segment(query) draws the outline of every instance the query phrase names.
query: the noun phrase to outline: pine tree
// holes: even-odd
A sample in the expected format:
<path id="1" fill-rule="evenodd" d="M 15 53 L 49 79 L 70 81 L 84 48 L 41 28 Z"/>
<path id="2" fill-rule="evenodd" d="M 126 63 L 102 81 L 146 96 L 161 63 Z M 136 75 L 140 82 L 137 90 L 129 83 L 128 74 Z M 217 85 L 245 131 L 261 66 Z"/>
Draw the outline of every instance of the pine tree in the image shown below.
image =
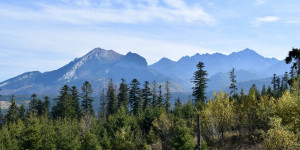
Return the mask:
<path id="1" fill-rule="evenodd" d="M 139 96 L 138 96 L 140 92 L 141 91 L 139 86 L 140 84 L 138 80 L 137 79 L 133 79 L 130 84 L 129 100 L 129 103 L 132 110 L 133 110 L 133 109 L 137 102 L 139 98 Z"/>
<path id="2" fill-rule="evenodd" d="M 2 108 L 1 104 L 0 102 L 0 128 L 4 120 L 3 112 L 1 106 Z"/>
<path id="3" fill-rule="evenodd" d="M 287 57 L 285 59 L 286 63 L 289 64 L 294 60 L 294 62 L 292 66 L 295 70 L 297 73 L 297 75 L 300 75 L 300 49 L 294 48 L 290 51 L 289 52 L 289 53 Z"/>
<path id="4" fill-rule="evenodd" d="M 237 86 L 236 85 L 237 81 L 236 80 L 235 70 L 234 67 L 230 73 L 230 78 L 231 82 L 230 87 L 231 90 L 230 95 L 234 98 L 236 98 L 237 90 Z"/>
<path id="5" fill-rule="evenodd" d="M 133 111 L 134 115 L 138 115 L 142 112 L 143 106 L 143 98 L 142 91 L 139 91 L 137 98 L 137 99 L 134 103 L 133 107 Z"/>
<path id="6" fill-rule="evenodd" d="M 177 99 L 174 105 L 174 115 L 177 117 L 182 117 L 182 104 L 180 98 L 177 98 Z"/>
<path id="7" fill-rule="evenodd" d="M 102 88 L 100 98 L 99 116 L 101 120 L 102 119 L 105 118 L 107 114 L 107 99 L 106 97 L 104 88 Z"/>
<path id="8" fill-rule="evenodd" d="M 11 122 L 16 122 L 18 118 L 18 109 L 17 105 L 15 101 L 15 97 L 13 94 L 11 100 L 11 105 L 9 106 L 7 114 L 5 116 L 5 121 L 10 123 Z"/>
<path id="9" fill-rule="evenodd" d="M 277 92 L 277 84 L 276 80 L 277 80 L 276 74 L 273 74 L 273 77 L 271 83 L 273 86 L 273 92 L 275 96 Z"/>
<path id="10" fill-rule="evenodd" d="M 164 106 L 163 101 L 162 89 L 162 85 L 159 85 L 158 97 L 157 98 L 158 105 L 159 107 L 163 107 Z"/>
<path id="11" fill-rule="evenodd" d="M 85 81 L 85 82 L 81 88 L 82 90 L 82 101 L 81 105 L 82 109 L 84 115 L 90 115 L 94 116 L 94 112 L 92 104 L 94 100 L 92 96 L 92 88 L 91 84 L 87 81 Z"/>
<path id="12" fill-rule="evenodd" d="M 268 86 L 267 91 L 267 92 L 269 96 L 273 96 L 273 94 L 271 86 Z"/>
<path id="13" fill-rule="evenodd" d="M 167 81 L 165 85 L 165 100 L 164 104 L 166 112 L 170 112 L 171 106 L 170 102 L 171 96 L 170 87 L 169 86 L 169 82 Z"/>
<path id="14" fill-rule="evenodd" d="M 291 86 L 293 82 L 297 77 L 297 76 L 295 72 L 296 69 L 295 66 L 293 66 L 291 67 L 290 76 L 289 85 Z"/>
<path id="15" fill-rule="evenodd" d="M 265 84 L 264 84 L 261 91 L 261 95 L 264 96 L 268 94 L 267 91 Z"/>
<path id="16" fill-rule="evenodd" d="M 22 120 L 23 122 L 25 119 L 25 114 L 26 110 L 24 104 L 22 104 L 19 109 L 18 112 L 18 118 Z"/>
<path id="17" fill-rule="evenodd" d="M 151 87 L 152 97 L 152 106 L 153 108 L 157 106 L 158 106 L 158 100 L 157 96 L 158 98 L 157 93 L 157 84 L 154 80 Z"/>
<path id="18" fill-rule="evenodd" d="M 27 110 L 27 114 L 28 116 L 33 113 L 37 113 L 37 96 L 38 95 L 34 94 L 30 97 L 33 99 L 29 102 L 29 109 Z"/>
<path id="19" fill-rule="evenodd" d="M 107 106 L 107 114 L 108 116 L 113 114 L 116 113 L 117 109 L 117 104 L 116 91 L 115 91 L 112 79 L 111 79 L 108 85 L 107 96 L 108 105 Z"/>
<path id="20" fill-rule="evenodd" d="M 207 83 L 208 79 L 206 78 L 208 74 L 207 73 L 204 69 L 204 63 L 200 62 L 197 65 L 197 69 L 199 69 L 195 72 L 194 73 L 194 79 L 191 81 L 193 82 L 195 86 L 191 89 L 193 89 L 193 93 L 194 99 L 196 103 L 201 102 L 203 104 L 204 104 L 206 99 L 205 92 L 205 91 L 207 87 Z"/>
<path id="21" fill-rule="evenodd" d="M 68 85 L 64 85 L 61 89 L 60 94 L 57 99 L 54 99 L 57 101 L 56 105 L 54 105 L 52 109 L 53 113 L 53 117 L 55 118 L 59 118 L 59 117 L 63 118 L 67 117 L 68 118 L 74 118 L 75 116 L 75 111 L 72 99 L 72 95 L 69 93 L 70 89 Z"/>
<path id="22" fill-rule="evenodd" d="M 288 90 L 289 86 L 289 79 L 288 72 L 285 72 L 284 76 L 282 78 L 282 90 L 283 92 L 287 90 Z"/>
<path id="23" fill-rule="evenodd" d="M 42 115 L 43 104 L 40 98 L 39 100 L 38 98 L 36 106 L 37 111 L 37 115 L 40 116 Z"/>
<path id="24" fill-rule="evenodd" d="M 81 118 L 81 114 L 80 103 L 80 97 L 79 92 L 76 86 L 72 86 L 71 91 L 73 107 L 74 107 L 76 116 L 77 119 Z"/>
<path id="25" fill-rule="evenodd" d="M 151 97 L 149 97 L 153 94 L 151 94 L 151 90 L 149 86 L 149 82 L 147 81 L 145 81 L 144 86 L 143 90 L 142 88 L 143 103 L 144 101 L 143 106 L 144 111 L 146 107 L 146 106 L 152 104 L 151 101 Z"/>
<path id="26" fill-rule="evenodd" d="M 120 83 L 118 98 L 118 108 L 122 105 L 123 105 L 127 112 L 128 98 L 128 90 L 129 92 L 128 86 L 125 81 L 126 80 L 122 78 L 121 80 L 123 81 Z"/>
<path id="27" fill-rule="evenodd" d="M 49 115 L 49 111 L 50 105 L 49 97 L 47 96 L 45 96 L 44 99 L 42 113 L 47 116 Z"/>

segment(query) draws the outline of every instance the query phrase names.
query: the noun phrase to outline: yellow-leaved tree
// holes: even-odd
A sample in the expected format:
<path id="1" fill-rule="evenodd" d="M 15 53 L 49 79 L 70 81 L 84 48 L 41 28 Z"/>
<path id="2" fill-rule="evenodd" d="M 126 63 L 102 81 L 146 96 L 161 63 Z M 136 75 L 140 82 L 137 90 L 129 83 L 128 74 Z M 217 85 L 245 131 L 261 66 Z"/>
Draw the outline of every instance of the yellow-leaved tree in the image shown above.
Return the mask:
<path id="1" fill-rule="evenodd" d="M 210 140 L 217 138 L 220 140 L 224 140 L 224 135 L 234 124 L 235 117 L 233 104 L 234 103 L 229 101 L 229 94 L 224 94 L 221 90 L 219 94 L 215 93 L 214 94 L 214 100 L 210 99 L 207 104 L 202 114 L 203 116 L 202 126 L 205 130 L 210 131 L 211 137 L 209 138 L 214 138 Z"/>
<path id="2" fill-rule="evenodd" d="M 297 144 L 297 139 L 294 133 L 288 130 L 288 129 L 281 125 L 281 118 L 277 117 L 274 117 L 270 119 L 270 123 L 271 129 L 269 129 L 265 137 L 264 141 L 264 145 L 263 149 L 270 150 L 281 150 L 286 149 L 295 150 L 299 148 L 299 144 Z"/>

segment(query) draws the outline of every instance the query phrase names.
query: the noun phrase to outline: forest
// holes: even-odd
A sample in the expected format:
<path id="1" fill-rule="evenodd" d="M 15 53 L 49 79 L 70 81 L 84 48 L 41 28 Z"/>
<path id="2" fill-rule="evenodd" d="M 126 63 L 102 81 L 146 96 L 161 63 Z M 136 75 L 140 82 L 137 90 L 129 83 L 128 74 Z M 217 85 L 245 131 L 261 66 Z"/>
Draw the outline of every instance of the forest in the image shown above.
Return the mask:
<path id="1" fill-rule="evenodd" d="M 253 84 L 249 91 L 237 88 L 236 83 L 235 68 L 230 73 L 230 93 L 215 92 L 213 98 L 207 99 L 205 95 L 206 84 L 208 79 L 204 64 L 199 62 L 192 81 L 194 84 L 192 97 L 187 100 L 176 99 L 175 103 L 172 108 L 170 101 L 172 95 L 168 82 L 162 84 L 145 82 L 141 84 L 136 78 L 129 83 L 123 80 L 117 87 L 111 79 L 107 87 L 102 88 L 100 97 L 99 110 L 95 112 L 93 108 L 93 90 L 91 84 L 87 81 L 80 87 L 64 85 L 52 103 L 47 96 L 40 100 L 36 94 L 32 95 L 27 110 L 24 105 L 18 106 L 15 101 L 14 96 L 11 97 L 11 104 L 6 114 L 0 113 L 1 130 L 0 135 L 0 149 L 7 150 L 29 149 L 36 150 L 61 150 L 78 149 L 87 150 L 114 149 L 118 150 L 147 149 L 157 150 L 162 149 L 174 149 L 178 150 L 201 149 L 279 149 L 300 149 L 300 49 L 292 49 L 286 59 L 286 63 L 294 63 L 289 74 L 286 72 L 282 78 L 274 74 L 272 81 L 272 86 L 264 87 L 260 90 Z M 200 145 L 197 141 L 197 115 L 200 120 Z"/>

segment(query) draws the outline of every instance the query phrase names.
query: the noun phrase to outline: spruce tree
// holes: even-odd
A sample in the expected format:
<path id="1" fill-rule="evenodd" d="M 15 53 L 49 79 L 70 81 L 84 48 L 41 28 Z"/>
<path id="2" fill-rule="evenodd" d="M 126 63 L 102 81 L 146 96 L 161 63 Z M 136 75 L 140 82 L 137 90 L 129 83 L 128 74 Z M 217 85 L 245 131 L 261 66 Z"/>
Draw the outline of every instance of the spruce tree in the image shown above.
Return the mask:
<path id="1" fill-rule="evenodd" d="M 108 105 L 107 106 L 107 114 L 108 116 L 113 114 L 117 112 L 117 104 L 116 91 L 115 91 L 112 79 L 111 79 L 108 85 L 107 96 Z"/>
<path id="2" fill-rule="evenodd" d="M 38 99 L 37 101 L 37 96 L 38 95 L 34 94 L 30 97 L 33 99 L 29 102 L 29 109 L 27 110 L 27 114 L 28 116 L 33 113 L 37 113 L 37 103 Z"/>
<path id="3" fill-rule="evenodd" d="M 43 106 L 43 104 L 40 98 L 39 100 L 38 98 L 36 106 L 37 114 L 39 116 L 43 115 L 42 114 Z"/>
<path id="4" fill-rule="evenodd" d="M 283 92 L 287 90 L 288 90 L 289 86 L 289 79 L 288 72 L 285 72 L 284 76 L 282 78 L 282 88 Z"/>
<path id="5" fill-rule="evenodd" d="M 7 114 L 5 116 L 5 121 L 9 123 L 14 122 L 16 122 L 18 118 L 18 109 L 17 105 L 15 101 L 15 97 L 16 96 L 12 95 L 11 102 L 10 106 L 9 106 Z"/>
<path id="6" fill-rule="evenodd" d="M 170 86 L 169 88 L 169 84 L 168 80 L 165 84 L 165 100 L 164 104 L 166 112 L 170 112 L 171 106 L 170 101 L 171 97 Z"/>
<path id="7" fill-rule="evenodd" d="M 177 117 L 182 117 L 182 104 L 180 98 L 177 98 L 177 99 L 174 105 L 174 115 Z"/>
<path id="8" fill-rule="evenodd" d="M 276 74 L 273 74 L 273 77 L 271 83 L 273 86 L 273 94 L 276 95 L 277 91 L 277 81 L 276 83 L 277 78 Z"/>
<path id="9" fill-rule="evenodd" d="M 265 84 L 264 84 L 261 91 L 261 95 L 264 96 L 268 94 L 267 91 Z"/>
<path id="10" fill-rule="evenodd" d="M 2 108 L 1 104 L 0 102 L 0 128 L 4 120 L 3 111 L 2 113 L 2 109 L 1 106 Z"/>
<path id="11" fill-rule="evenodd" d="M 140 87 L 140 84 L 138 80 L 137 79 L 133 79 L 130 84 L 129 100 L 129 103 L 132 110 L 133 110 L 133 109 L 137 102 L 139 98 L 139 96 L 140 90 L 141 92 L 139 85 Z"/>
<path id="12" fill-rule="evenodd" d="M 271 86 L 268 86 L 267 91 L 267 92 L 269 96 L 273 96 L 273 94 Z"/>
<path id="13" fill-rule="evenodd" d="M 149 97 L 153 94 L 151 94 L 151 90 L 149 86 L 149 82 L 147 81 L 145 81 L 144 86 L 143 90 L 142 88 L 143 103 L 144 101 L 143 106 L 144 111 L 146 107 L 146 106 L 152 104 L 151 101 L 151 97 Z"/>
<path id="14" fill-rule="evenodd" d="M 72 96 L 69 91 L 70 91 L 70 89 L 68 85 L 64 85 L 61 89 L 60 94 L 57 99 L 54 99 L 57 101 L 56 105 L 54 105 L 52 110 L 53 112 L 53 117 L 55 118 L 59 118 L 59 117 L 63 118 L 67 117 L 68 118 L 74 118 L 75 116 L 75 110 L 73 106 Z"/>
<path id="15" fill-rule="evenodd" d="M 43 109 L 42 113 L 47 116 L 49 115 L 50 105 L 49 97 L 47 96 L 45 96 L 44 99 L 43 105 Z"/>
<path id="16" fill-rule="evenodd" d="M 164 106 L 163 101 L 162 87 L 162 85 L 159 85 L 159 88 L 157 100 L 158 104 L 156 104 L 160 107 L 163 107 Z"/>
<path id="17" fill-rule="evenodd" d="M 285 59 L 286 63 L 289 64 L 294 60 L 292 67 L 294 68 L 297 73 L 297 76 L 300 75 L 300 49 L 294 48 L 290 51 L 289 52 L 289 53 L 287 57 Z"/>
<path id="18" fill-rule="evenodd" d="M 122 78 L 121 80 L 123 81 L 120 83 L 118 98 L 118 107 L 119 109 L 121 105 L 123 105 L 127 112 L 128 98 L 128 90 L 129 92 L 128 86 L 125 81 L 126 80 Z"/>
<path id="19" fill-rule="evenodd" d="M 26 110 L 24 104 L 22 104 L 18 110 L 18 118 L 22 120 L 23 122 L 25 119 L 25 114 Z"/>
<path id="20" fill-rule="evenodd" d="M 231 91 L 230 90 L 230 95 L 234 98 L 236 98 L 237 90 L 237 86 L 236 85 L 237 81 L 236 80 L 235 70 L 234 67 L 230 73 L 230 78 L 231 82 L 230 87 L 229 87 Z"/>
<path id="21" fill-rule="evenodd" d="M 142 112 L 143 106 L 143 98 L 142 91 L 139 91 L 137 98 L 138 99 L 134 102 L 133 107 L 133 113 L 134 115 L 138 115 Z"/>
<path id="22" fill-rule="evenodd" d="M 71 86 L 73 87 L 69 90 L 71 90 L 72 100 L 73 106 L 75 110 L 76 118 L 79 118 L 77 119 L 81 118 L 81 114 L 80 103 L 80 97 L 79 92 L 76 86 Z"/>
<path id="23" fill-rule="evenodd" d="M 154 80 L 151 87 L 152 97 L 152 106 L 153 108 L 157 106 L 158 106 L 158 102 L 157 89 L 157 84 Z"/>
<path id="24" fill-rule="evenodd" d="M 94 115 L 94 112 L 92 104 L 94 100 L 92 96 L 92 88 L 91 84 L 87 81 L 85 81 L 85 82 L 81 88 L 82 90 L 82 101 L 81 105 L 82 109 L 84 115 Z"/>
<path id="25" fill-rule="evenodd" d="M 107 111 L 107 99 L 106 97 L 104 88 L 102 88 L 100 97 L 100 101 L 99 114 L 99 118 L 102 119 L 106 117 Z"/>
<path id="26" fill-rule="evenodd" d="M 206 78 L 208 74 L 207 73 L 204 69 L 204 63 L 200 62 L 197 65 L 197 70 L 198 71 L 194 72 L 194 79 L 191 81 L 193 82 L 195 86 L 191 89 L 193 89 L 193 94 L 194 100 L 196 103 L 201 102 L 203 104 L 204 104 L 206 99 L 205 92 L 205 91 L 207 87 L 207 83 L 208 79 Z"/>

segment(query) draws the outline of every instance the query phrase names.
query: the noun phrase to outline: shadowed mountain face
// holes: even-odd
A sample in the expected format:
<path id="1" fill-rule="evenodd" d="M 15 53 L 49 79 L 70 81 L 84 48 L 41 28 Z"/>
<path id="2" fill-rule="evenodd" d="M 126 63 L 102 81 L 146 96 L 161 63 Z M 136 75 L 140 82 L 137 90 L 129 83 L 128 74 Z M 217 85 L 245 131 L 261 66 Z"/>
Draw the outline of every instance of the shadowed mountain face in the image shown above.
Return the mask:
<path id="1" fill-rule="evenodd" d="M 25 73 L 5 81 L 0 82 L 1 94 L 5 95 L 10 94 L 58 94 L 59 88 L 66 84 L 72 86 L 80 87 L 86 79 L 92 83 L 96 95 L 104 85 L 105 86 L 111 78 L 117 84 L 123 77 L 129 83 L 132 79 L 137 78 L 143 86 L 144 81 L 156 82 L 161 83 L 169 80 L 171 84 L 171 90 L 174 92 L 190 92 L 192 85 L 191 80 L 196 69 L 196 64 L 200 61 L 204 62 L 207 71 L 210 79 L 208 85 L 208 91 L 224 89 L 228 88 L 229 84 L 229 72 L 233 67 L 236 69 L 237 81 L 244 83 L 242 85 L 246 89 L 252 85 L 248 80 L 256 80 L 271 77 L 273 73 L 280 75 L 289 70 L 290 66 L 274 58 L 266 58 L 249 49 L 227 55 L 219 53 L 189 56 L 182 57 L 179 61 L 175 62 L 167 58 L 163 58 L 155 64 L 148 66 L 147 62 L 144 58 L 137 54 L 129 52 L 124 56 L 112 50 L 106 50 L 99 48 L 95 48 L 87 54 L 80 58 L 77 58 L 68 64 L 56 70 L 42 73 L 37 71 Z M 260 80 L 260 84 L 264 83 L 269 84 L 267 80 Z"/>

